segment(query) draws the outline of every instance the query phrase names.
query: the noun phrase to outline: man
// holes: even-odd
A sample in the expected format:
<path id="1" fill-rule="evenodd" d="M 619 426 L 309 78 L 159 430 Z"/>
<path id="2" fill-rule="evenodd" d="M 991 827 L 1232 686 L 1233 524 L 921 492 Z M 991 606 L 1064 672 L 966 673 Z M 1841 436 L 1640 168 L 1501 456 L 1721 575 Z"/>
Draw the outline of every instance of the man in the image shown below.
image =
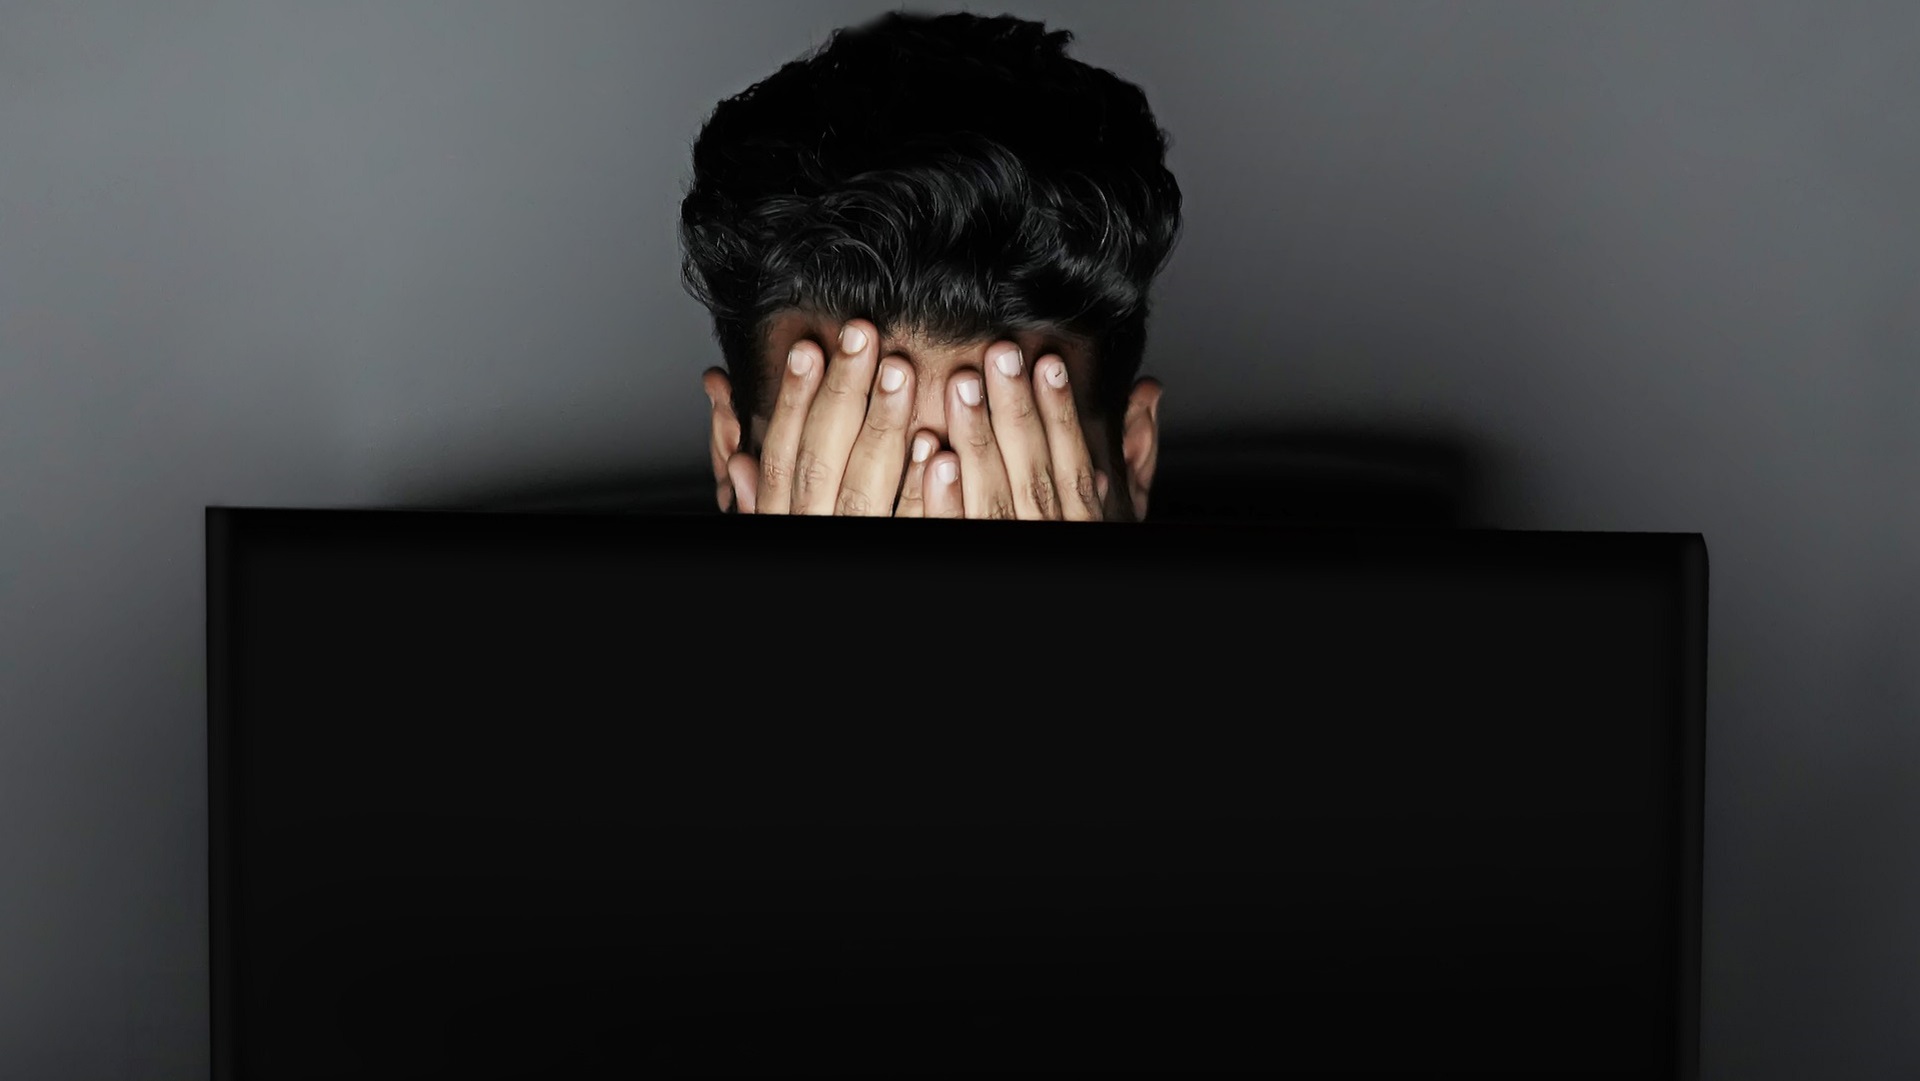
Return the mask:
<path id="1" fill-rule="evenodd" d="M 694 175 L 681 209 L 685 285 L 710 311 L 726 366 L 705 372 L 716 497 L 723 512 L 1134 521 L 1145 518 L 1158 450 L 1159 382 L 1136 377 L 1144 348 L 1149 290 L 1180 232 L 1181 191 L 1164 163 L 1167 141 L 1139 87 L 1064 55 L 1072 34 L 1011 17 L 893 14 L 835 33 L 825 46 L 718 105 L 693 145 Z"/>

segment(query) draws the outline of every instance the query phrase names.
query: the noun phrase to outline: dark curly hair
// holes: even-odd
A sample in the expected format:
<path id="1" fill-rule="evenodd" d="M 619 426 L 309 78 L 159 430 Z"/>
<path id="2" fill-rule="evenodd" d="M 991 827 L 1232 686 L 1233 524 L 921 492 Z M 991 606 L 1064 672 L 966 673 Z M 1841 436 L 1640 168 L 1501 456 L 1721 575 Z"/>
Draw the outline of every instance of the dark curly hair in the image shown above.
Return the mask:
<path id="1" fill-rule="evenodd" d="M 1149 286 L 1171 253 L 1180 229 L 1181 192 L 1164 162 L 1168 142 L 1139 87 L 1064 54 L 1073 34 L 1009 16 L 895 13 L 834 33 L 825 45 L 716 107 L 693 145 L 693 178 L 680 210 L 684 285 L 710 312 L 742 420 L 755 414 L 765 378 L 760 359 L 771 315 L 788 308 L 873 321 L 884 335 L 910 329 L 942 344 L 959 344 L 1023 330 L 1055 328 L 1090 343 L 1096 360 L 1095 406 L 1113 412 L 1122 407 L 1144 353 Z"/>

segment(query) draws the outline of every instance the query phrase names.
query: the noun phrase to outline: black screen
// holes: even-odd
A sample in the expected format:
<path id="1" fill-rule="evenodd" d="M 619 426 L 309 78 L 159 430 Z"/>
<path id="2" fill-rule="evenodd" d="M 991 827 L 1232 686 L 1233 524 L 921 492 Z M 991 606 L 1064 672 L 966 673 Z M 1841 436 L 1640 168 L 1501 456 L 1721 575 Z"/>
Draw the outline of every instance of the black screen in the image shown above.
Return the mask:
<path id="1" fill-rule="evenodd" d="M 217 1078 L 793 1075 L 1249 1071 L 1289 1077 L 1694 1077 L 1706 567 L 1699 536 L 1056 523 L 376 511 L 208 510 L 215 1062 Z"/>

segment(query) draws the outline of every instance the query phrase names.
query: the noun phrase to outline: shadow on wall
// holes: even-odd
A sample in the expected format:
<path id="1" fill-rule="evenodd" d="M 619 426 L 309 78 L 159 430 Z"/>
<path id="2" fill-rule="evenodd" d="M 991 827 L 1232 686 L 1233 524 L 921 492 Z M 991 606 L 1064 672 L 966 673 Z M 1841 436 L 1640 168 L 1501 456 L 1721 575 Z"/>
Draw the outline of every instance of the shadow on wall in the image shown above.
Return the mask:
<path id="1" fill-rule="evenodd" d="M 1212 432 L 1196 437 L 1165 436 L 1154 486 L 1150 519 L 1156 521 L 1253 519 L 1313 525 L 1356 525 L 1429 528 L 1483 528 L 1484 459 L 1465 438 L 1358 428 Z M 435 508 L 519 512 L 579 512 L 684 513 L 716 512 L 713 480 L 704 469 L 513 487 L 475 488 L 452 498 L 425 503 Z"/>

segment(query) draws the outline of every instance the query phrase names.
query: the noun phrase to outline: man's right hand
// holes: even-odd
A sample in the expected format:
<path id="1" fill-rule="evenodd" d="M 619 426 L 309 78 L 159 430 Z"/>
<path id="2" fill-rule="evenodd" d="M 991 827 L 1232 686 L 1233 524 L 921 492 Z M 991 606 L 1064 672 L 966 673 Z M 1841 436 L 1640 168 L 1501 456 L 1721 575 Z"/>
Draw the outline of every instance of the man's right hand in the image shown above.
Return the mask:
<path id="1" fill-rule="evenodd" d="M 790 352 L 758 459 L 743 450 L 732 455 L 726 463 L 740 513 L 869 516 L 918 516 L 925 462 L 939 442 L 931 433 L 918 433 L 925 447 L 915 447 L 919 462 L 908 462 L 908 426 L 914 401 L 914 368 L 901 356 L 878 357 L 878 330 L 866 320 L 845 323 L 831 357 L 810 341 L 799 342 Z"/>

